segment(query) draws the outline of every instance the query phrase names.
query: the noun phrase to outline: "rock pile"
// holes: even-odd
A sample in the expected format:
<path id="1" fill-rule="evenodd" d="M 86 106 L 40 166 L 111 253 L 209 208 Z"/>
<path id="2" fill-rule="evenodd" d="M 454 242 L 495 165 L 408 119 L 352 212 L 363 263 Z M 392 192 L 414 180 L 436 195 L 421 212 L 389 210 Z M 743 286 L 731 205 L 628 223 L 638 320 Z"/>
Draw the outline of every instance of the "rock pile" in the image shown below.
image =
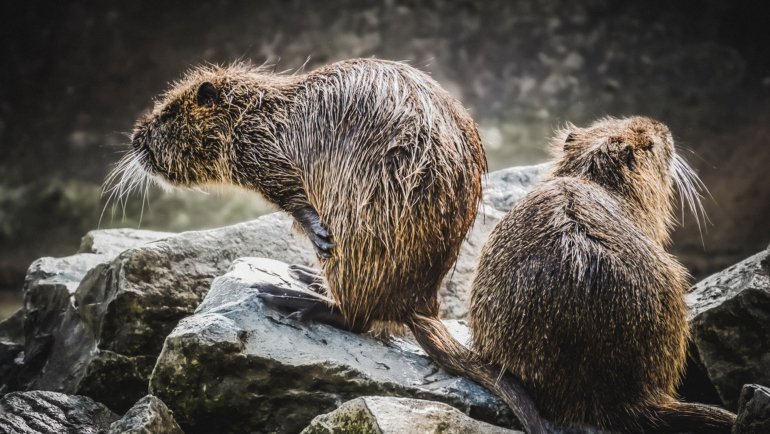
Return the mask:
<path id="1" fill-rule="evenodd" d="M 518 424 L 500 400 L 469 380 L 449 375 L 436 367 L 408 337 L 386 341 L 345 332 L 320 324 L 303 325 L 263 306 L 251 286 L 261 281 L 300 289 L 304 287 L 288 273 L 287 264 L 314 265 L 314 250 L 302 235 L 291 230 L 291 220 L 279 212 L 246 223 L 210 230 L 177 234 L 130 230 L 93 231 L 86 236 L 77 254 L 63 258 L 41 258 L 30 266 L 24 289 L 24 308 L 0 324 L 0 431 L 17 432 L 211 432 L 241 432 L 316 433 L 349 432 L 396 433 L 410 427 L 425 432 L 511 432 Z M 739 432 L 764 432 L 768 419 L 768 389 L 751 383 L 770 384 L 770 249 L 698 283 L 688 295 L 695 357 L 705 373 L 699 381 L 716 392 L 725 406 L 739 410 Z M 462 250 L 456 267 L 441 286 L 442 313 L 461 342 L 469 335 L 461 319 L 466 315 L 466 298 L 479 252 L 492 226 L 537 180 L 547 168 L 543 165 L 503 170 L 489 175 L 482 211 Z"/>

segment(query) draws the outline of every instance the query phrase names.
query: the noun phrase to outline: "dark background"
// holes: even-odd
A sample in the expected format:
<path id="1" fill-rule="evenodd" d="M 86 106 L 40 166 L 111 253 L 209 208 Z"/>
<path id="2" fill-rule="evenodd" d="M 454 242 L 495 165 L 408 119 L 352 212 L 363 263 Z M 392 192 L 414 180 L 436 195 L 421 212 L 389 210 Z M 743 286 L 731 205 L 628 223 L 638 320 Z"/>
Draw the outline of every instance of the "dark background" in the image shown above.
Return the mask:
<path id="1" fill-rule="evenodd" d="M 761 249 L 770 242 L 770 38 L 768 2 L 732 1 L 478 1 L 353 1 L 169 2 L 156 0 L 128 2 L 4 2 L 1 34 L 0 103 L 0 287 L 19 289 L 27 266 L 36 256 L 72 254 L 85 231 L 98 227 L 104 200 L 99 197 L 101 181 L 128 141 L 126 135 L 136 118 L 151 106 L 151 99 L 191 65 L 240 59 L 277 62 L 276 71 L 292 70 L 307 62 L 307 69 L 343 58 L 366 56 L 407 61 L 429 72 L 470 109 L 480 126 L 492 169 L 546 160 L 544 148 L 551 131 L 569 120 L 581 126 L 602 115 L 644 114 L 658 118 L 670 126 L 689 161 L 698 169 L 714 198 L 705 202 L 712 223 L 701 238 L 691 216 L 675 234 L 673 249 L 697 277 L 718 270 Z M 269 209 L 256 195 L 226 191 L 218 195 L 153 192 L 142 214 L 141 228 L 181 230 L 215 226 L 253 218 Z M 138 227 L 142 201 L 137 195 L 112 215 L 109 205 L 100 227 Z"/>

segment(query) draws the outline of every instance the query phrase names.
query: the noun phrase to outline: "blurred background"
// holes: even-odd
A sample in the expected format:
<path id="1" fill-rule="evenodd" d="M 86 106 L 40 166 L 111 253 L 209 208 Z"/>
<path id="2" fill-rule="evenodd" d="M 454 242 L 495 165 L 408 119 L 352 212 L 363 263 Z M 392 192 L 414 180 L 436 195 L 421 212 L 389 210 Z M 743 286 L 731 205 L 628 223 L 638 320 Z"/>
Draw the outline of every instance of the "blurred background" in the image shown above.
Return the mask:
<path id="1" fill-rule="evenodd" d="M 552 130 L 570 121 L 581 126 L 603 115 L 646 114 L 667 123 L 714 196 L 704 203 L 712 223 L 701 236 L 689 215 L 675 235 L 673 249 L 697 277 L 712 273 L 764 248 L 770 241 L 770 6 L 769 2 L 698 0 L 628 2 L 527 0 L 447 1 L 222 1 L 206 2 L 6 2 L 0 44 L 3 59 L 0 74 L 0 305 L 10 306 L 20 290 L 28 264 L 37 257 L 67 255 L 77 250 L 80 237 L 92 228 L 127 227 L 176 231 L 212 227 L 254 218 L 272 209 L 256 195 L 235 191 L 214 195 L 153 191 L 143 211 L 140 196 L 133 196 L 124 208 L 105 206 L 100 186 L 112 164 L 128 146 L 127 135 L 135 119 L 152 106 L 152 99 L 191 65 L 247 59 L 277 63 L 276 71 L 294 70 L 307 62 L 306 70 L 344 58 L 373 56 L 406 61 L 428 72 L 468 107 L 479 124 L 492 170 L 546 161 L 545 146 Z"/>

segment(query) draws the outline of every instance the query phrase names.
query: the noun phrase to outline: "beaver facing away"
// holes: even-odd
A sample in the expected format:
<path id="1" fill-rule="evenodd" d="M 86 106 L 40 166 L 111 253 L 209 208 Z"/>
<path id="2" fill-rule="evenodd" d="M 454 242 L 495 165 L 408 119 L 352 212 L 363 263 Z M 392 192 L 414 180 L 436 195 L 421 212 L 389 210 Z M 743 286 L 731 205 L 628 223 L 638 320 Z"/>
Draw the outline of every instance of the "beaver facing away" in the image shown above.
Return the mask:
<path id="1" fill-rule="evenodd" d="M 481 196 L 481 178 L 486 170 L 486 158 L 475 124 L 465 109 L 433 80 L 412 67 L 396 62 L 359 59 L 335 63 L 305 74 L 279 75 L 243 63 L 225 67 L 206 67 L 193 70 L 158 101 L 153 111 L 138 121 L 132 136 L 133 150 L 119 163 L 113 175 L 118 190 L 137 185 L 147 176 L 177 186 L 195 187 L 210 184 L 229 184 L 255 190 L 293 216 L 315 247 L 323 270 L 322 279 L 300 267 L 294 269 L 301 279 L 326 286 L 325 294 L 311 295 L 278 287 L 260 287 L 261 295 L 268 304 L 292 311 L 296 318 L 321 320 L 360 333 L 381 322 L 408 325 L 423 348 L 440 365 L 451 372 L 470 377 L 502 395 L 530 432 L 543 431 L 537 412 L 513 380 L 500 384 L 496 369 L 474 362 L 468 350 L 455 341 L 438 318 L 438 292 L 440 283 L 456 259 L 461 244 L 475 217 Z"/>
<path id="2" fill-rule="evenodd" d="M 551 175 L 524 198 L 496 225 L 483 249 L 471 294 L 470 317 L 474 348 L 484 361 L 500 365 L 522 381 L 544 418 L 563 426 L 591 426 L 624 433 L 644 430 L 728 433 L 736 416 L 718 408 L 676 401 L 674 394 L 685 364 L 688 329 L 683 295 L 688 287 L 688 273 L 675 257 L 665 251 L 674 221 L 672 202 L 676 186 L 685 201 L 698 212 L 700 180 L 677 153 L 668 127 L 644 116 L 624 119 L 605 118 L 584 129 L 571 126 L 557 135 L 553 142 L 555 161 Z"/>

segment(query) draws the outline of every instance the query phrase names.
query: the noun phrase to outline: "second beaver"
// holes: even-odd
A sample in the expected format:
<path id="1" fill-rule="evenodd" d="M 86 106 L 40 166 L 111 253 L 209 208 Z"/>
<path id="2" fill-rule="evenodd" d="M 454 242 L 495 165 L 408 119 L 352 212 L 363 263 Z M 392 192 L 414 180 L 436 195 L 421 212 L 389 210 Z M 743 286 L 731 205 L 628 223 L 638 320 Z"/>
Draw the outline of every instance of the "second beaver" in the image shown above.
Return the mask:
<path id="1" fill-rule="evenodd" d="M 325 321 L 360 333 L 380 322 L 406 324 L 429 355 L 446 370 L 472 378 L 502 395 L 532 433 L 544 430 L 536 411 L 513 380 L 499 383 L 496 368 L 474 362 L 468 350 L 454 340 L 438 317 L 439 305 L 437 296 L 441 281 L 455 261 L 462 242 L 474 220 L 481 197 L 481 178 L 486 169 L 486 157 L 474 122 L 463 107 L 427 75 L 405 64 L 371 59 L 338 62 L 304 74 L 278 75 L 250 65 L 197 68 L 176 84 L 158 101 L 153 112 L 138 121 L 132 136 L 133 150 L 119 165 L 114 175 L 120 186 L 132 186 L 145 174 L 181 187 L 224 183 L 255 190 L 293 216 L 315 246 L 323 271 L 327 298 L 276 287 L 258 287 L 265 302 L 293 311 L 296 317 Z M 299 275 L 313 282 L 320 280 L 306 270 L 295 269 Z"/>
<path id="2" fill-rule="evenodd" d="M 674 393 L 684 367 L 688 334 L 684 294 L 688 287 L 688 272 L 665 248 L 674 222 L 672 203 L 675 185 L 688 203 L 697 204 L 697 177 L 677 153 L 668 127 L 644 116 L 624 119 L 605 118 L 583 129 L 572 126 L 554 138 L 555 163 L 551 175 L 520 202 L 496 226 L 483 250 L 472 290 L 470 312 L 474 347 L 483 360 L 500 365 L 520 379 L 544 417 L 563 426 L 589 426 L 626 433 L 648 430 L 728 434 L 736 416 L 718 408 L 676 401 Z"/>

